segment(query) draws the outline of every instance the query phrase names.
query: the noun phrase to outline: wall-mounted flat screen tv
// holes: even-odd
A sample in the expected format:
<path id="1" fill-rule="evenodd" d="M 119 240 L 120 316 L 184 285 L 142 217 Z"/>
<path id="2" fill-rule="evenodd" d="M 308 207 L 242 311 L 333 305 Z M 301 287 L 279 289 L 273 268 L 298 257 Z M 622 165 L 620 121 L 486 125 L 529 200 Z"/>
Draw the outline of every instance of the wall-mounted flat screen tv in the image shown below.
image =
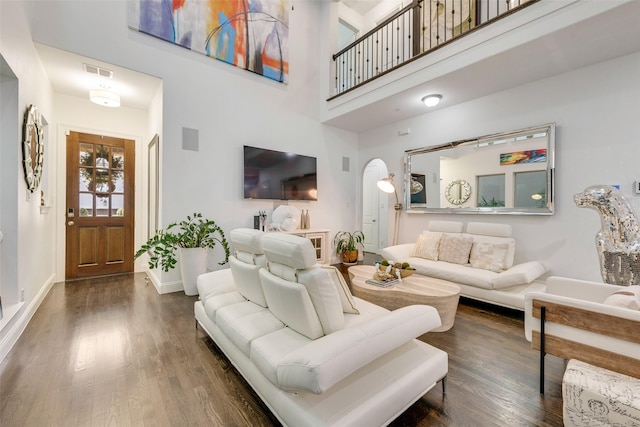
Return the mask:
<path id="1" fill-rule="evenodd" d="M 248 146 L 244 146 L 244 199 L 305 200 L 317 200 L 317 162 L 315 157 L 307 156 Z"/>

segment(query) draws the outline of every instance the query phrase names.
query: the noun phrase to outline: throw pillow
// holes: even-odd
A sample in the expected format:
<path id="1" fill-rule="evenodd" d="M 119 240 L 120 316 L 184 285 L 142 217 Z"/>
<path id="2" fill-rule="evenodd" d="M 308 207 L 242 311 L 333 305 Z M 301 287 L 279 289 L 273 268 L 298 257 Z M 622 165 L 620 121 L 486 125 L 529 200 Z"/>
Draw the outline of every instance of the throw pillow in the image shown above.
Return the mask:
<path id="1" fill-rule="evenodd" d="M 627 289 L 618 291 L 613 294 L 605 299 L 604 304 L 624 308 L 635 310 L 640 310 L 640 286 L 637 285 L 627 286 Z"/>
<path id="2" fill-rule="evenodd" d="M 333 276 L 333 281 L 339 293 L 342 307 L 344 313 L 356 314 L 360 314 L 359 310 L 356 308 L 353 296 L 342 274 L 338 271 L 336 267 L 332 266 L 323 266 L 322 268 L 328 269 Z"/>
<path id="3" fill-rule="evenodd" d="M 507 243 L 500 244 L 484 242 L 474 242 L 471 249 L 470 258 L 470 263 L 472 267 L 496 272 L 500 272 L 506 270 L 506 265 L 505 261 L 509 247 Z"/>
<path id="4" fill-rule="evenodd" d="M 434 261 L 438 261 L 438 255 L 440 242 L 443 234 L 439 232 L 424 231 L 419 237 L 414 247 L 410 256 L 413 257 L 418 257 Z"/>
<path id="5" fill-rule="evenodd" d="M 321 324 L 325 335 L 343 329 L 344 325 L 344 316 L 340 296 L 337 288 L 332 281 L 331 273 L 327 269 L 321 268 L 312 268 L 298 271 L 298 281 L 306 288 Z"/>
<path id="6" fill-rule="evenodd" d="M 459 264 L 468 264 L 470 253 L 473 242 L 472 237 L 445 233 L 442 237 L 439 248 L 438 260 Z"/>

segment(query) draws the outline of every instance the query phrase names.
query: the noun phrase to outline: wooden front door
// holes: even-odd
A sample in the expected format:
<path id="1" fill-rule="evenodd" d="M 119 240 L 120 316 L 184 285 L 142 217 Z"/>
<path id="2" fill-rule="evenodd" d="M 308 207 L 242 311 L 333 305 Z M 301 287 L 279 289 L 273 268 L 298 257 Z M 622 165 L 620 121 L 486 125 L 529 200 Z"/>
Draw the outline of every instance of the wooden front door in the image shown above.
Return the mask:
<path id="1" fill-rule="evenodd" d="M 134 184 L 135 150 L 134 141 L 117 138 L 72 132 L 67 137 L 67 174 L 66 197 L 66 279 L 132 272 L 134 267 L 133 257 L 134 251 Z"/>

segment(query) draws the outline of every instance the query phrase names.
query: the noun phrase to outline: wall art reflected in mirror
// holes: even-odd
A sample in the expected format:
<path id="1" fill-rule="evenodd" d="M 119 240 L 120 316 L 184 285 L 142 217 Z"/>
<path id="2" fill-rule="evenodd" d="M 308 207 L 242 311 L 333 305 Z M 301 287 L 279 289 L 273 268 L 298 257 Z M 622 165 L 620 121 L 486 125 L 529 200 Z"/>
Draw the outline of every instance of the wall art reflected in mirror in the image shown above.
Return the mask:
<path id="1" fill-rule="evenodd" d="M 550 215 L 554 213 L 553 197 L 555 164 L 555 123 L 539 126 L 406 151 L 405 192 L 405 206 L 408 213 L 436 213 Z"/>

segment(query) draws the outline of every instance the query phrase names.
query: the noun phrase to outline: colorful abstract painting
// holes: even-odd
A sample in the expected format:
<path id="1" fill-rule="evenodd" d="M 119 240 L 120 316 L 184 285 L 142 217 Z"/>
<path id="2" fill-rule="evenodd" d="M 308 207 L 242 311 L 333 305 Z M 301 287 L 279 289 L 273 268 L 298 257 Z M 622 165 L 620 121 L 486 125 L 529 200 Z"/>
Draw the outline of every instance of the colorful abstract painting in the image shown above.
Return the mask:
<path id="1" fill-rule="evenodd" d="M 546 162 L 547 156 L 547 149 L 538 149 L 534 150 L 522 151 L 508 153 L 504 153 L 500 154 L 500 165 L 509 165 L 525 163 L 539 163 Z"/>
<path id="2" fill-rule="evenodd" d="M 286 83 L 288 79 L 288 39 L 289 13 L 288 0 L 129 0 L 129 26 L 134 29 L 151 35 L 191 50 L 196 51 L 280 82 Z"/>

